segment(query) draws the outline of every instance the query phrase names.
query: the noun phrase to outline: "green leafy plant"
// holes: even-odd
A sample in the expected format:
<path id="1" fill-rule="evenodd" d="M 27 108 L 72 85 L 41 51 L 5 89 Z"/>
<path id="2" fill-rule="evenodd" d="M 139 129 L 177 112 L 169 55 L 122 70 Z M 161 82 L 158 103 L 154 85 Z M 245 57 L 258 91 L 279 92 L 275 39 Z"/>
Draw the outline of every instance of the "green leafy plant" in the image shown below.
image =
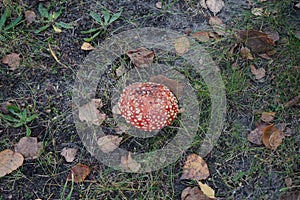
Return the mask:
<path id="1" fill-rule="evenodd" d="M 109 10 L 105 8 L 102 11 L 101 15 L 93 11 L 90 12 L 90 15 L 97 24 L 101 26 L 98 27 L 89 29 L 90 30 L 83 31 L 80 33 L 87 34 L 93 33 L 93 35 L 91 37 L 83 39 L 87 42 L 89 42 L 91 41 L 99 35 L 101 34 L 105 34 L 109 25 L 110 25 L 115 21 L 120 18 L 121 14 L 122 14 L 122 10 L 118 11 L 117 13 L 111 14 Z"/>
<path id="2" fill-rule="evenodd" d="M 8 19 L 11 15 L 11 12 L 7 7 L 4 12 L 1 16 L 0 21 L 0 41 L 5 42 L 8 38 L 7 36 L 9 31 L 13 28 L 20 24 L 22 21 L 22 15 L 20 15 L 15 19 L 11 21 L 11 22 L 6 25 L 7 21 L 8 23 Z"/>
<path id="3" fill-rule="evenodd" d="M 0 113 L 0 119 L 2 119 L 9 125 L 15 128 L 22 127 L 20 126 L 25 126 L 26 130 L 26 136 L 30 136 L 31 135 L 31 131 L 28 125 L 27 124 L 35 119 L 40 115 L 36 114 L 32 114 L 29 109 L 20 110 L 20 108 L 16 106 L 7 106 L 7 108 L 9 112 L 9 114 L 5 114 L 5 115 Z"/>
<path id="4" fill-rule="evenodd" d="M 61 30 L 62 28 L 69 29 L 73 29 L 73 25 L 71 23 L 67 23 L 59 21 L 56 20 L 60 17 L 60 16 L 62 13 L 62 7 L 59 11 L 55 12 L 56 11 L 50 12 L 50 8 L 52 7 L 45 8 L 41 2 L 38 7 L 38 10 L 42 18 L 42 23 L 44 24 L 42 27 L 35 31 L 35 33 L 39 33 L 46 30 L 47 29 L 51 26 L 53 27 L 54 31 L 59 33 L 59 32 L 63 31 Z"/>

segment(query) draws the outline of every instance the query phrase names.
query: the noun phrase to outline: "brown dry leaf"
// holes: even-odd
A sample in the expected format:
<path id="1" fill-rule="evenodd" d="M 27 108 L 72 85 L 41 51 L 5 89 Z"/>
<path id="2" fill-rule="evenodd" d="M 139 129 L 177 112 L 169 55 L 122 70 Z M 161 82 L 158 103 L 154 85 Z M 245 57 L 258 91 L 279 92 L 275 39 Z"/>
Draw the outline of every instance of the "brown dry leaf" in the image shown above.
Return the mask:
<path id="1" fill-rule="evenodd" d="M 179 98 L 184 95 L 182 94 L 184 93 L 182 84 L 177 80 L 170 79 L 162 75 L 158 75 L 150 78 L 149 81 L 152 82 L 158 83 L 163 85 L 170 89 L 171 92 L 178 98 Z"/>
<path id="2" fill-rule="evenodd" d="M 74 182 L 76 183 L 83 182 L 90 173 L 91 171 L 90 167 L 84 164 L 78 163 L 76 165 L 71 168 L 71 172 L 69 174 L 67 178 L 67 181 L 72 181 L 72 173 L 74 177 Z"/>
<path id="3" fill-rule="evenodd" d="M 279 200 L 300 200 L 300 190 L 296 191 L 288 192 L 287 193 L 281 196 Z"/>
<path id="4" fill-rule="evenodd" d="M 259 145 L 263 144 L 262 143 L 263 130 L 267 125 L 266 123 L 262 123 L 258 125 L 254 130 L 249 133 L 247 137 L 248 137 L 248 140 L 252 143 Z"/>
<path id="5" fill-rule="evenodd" d="M 275 150 L 280 146 L 284 137 L 285 137 L 284 134 L 275 127 L 274 124 L 273 124 L 266 126 L 263 130 L 263 143 L 266 147 L 270 149 Z"/>
<path id="6" fill-rule="evenodd" d="M 299 105 L 300 103 L 300 95 L 295 97 L 291 100 L 289 101 L 285 104 L 286 109 L 287 108 L 288 108 Z"/>
<path id="7" fill-rule="evenodd" d="M 250 49 L 246 47 L 242 47 L 240 50 L 241 55 L 243 59 L 250 60 L 254 60 L 254 58 L 252 54 L 251 53 Z"/>
<path id="8" fill-rule="evenodd" d="M 203 180 L 207 178 L 210 175 L 208 167 L 206 163 L 199 155 L 195 154 L 192 154 L 188 156 L 184 166 L 183 173 L 180 179 L 190 179 L 198 181 L 199 180 Z"/>
<path id="9" fill-rule="evenodd" d="M 15 151 L 20 153 L 24 156 L 25 160 L 31 159 L 35 159 L 40 156 L 39 155 L 43 147 L 43 143 L 41 142 L 37 142 L 37 138 L 35 137 L 22 137 L 16 145 L 15 147 Z"/>
<path id="10" fill-rule="evenodd" d="M 250 65 L 251 71 L 254 76 L 255 74 L 255 78 L 258 80 L 262 79 L 263 78 L 264 78 L 266 73 L 264 68 L 255 69 L 257 68 L 253 65 Z"/>
<path id="11" fill-rule="evenodd" d="M 215 32 L 219 35 L 222 36 L 226 34 L 225 30 L 226 28 L 225 24 L 223 22 L 219 17 L 215 16 L 211 17 L 210 16 L 209 23 L 212 27 Z"/>
<path id="12" fill-rule="evenodd" d="M 26 25 L 27 27 L 34 22 L 32 21 L 35 21 L 36 17 L 36 15 L 34 11 L 30 10 L 26 11 L 25 10 L 25 15 Z"/>
<path id="13" fill-rule="evenodd" d="M 197 187 L 188 187 L 184 189 L 181 194 L 181 200 L 210 200 L 212 199 L 208 197 Z"/>
<path id="14" fill-rule="evenodd" d="M 20 153 L 16 152 L 13 151 L 9 149 L 6 149 L 0 152 L 0 177 L 6 176 L 5 175 L 10 173 L 15 170 L 21 166 L 22 166 L 24 159 L 22 155 Z"/>
<path id="15" fill-rule="evenodd" d="M 18 54 L 14 53 L 10 53 L 12 54 L 9 54 L 3 57 L 2 62 L 3 64 L 7 64 L 10 68 L 10 70 L 14 70 L 18 68 L 20 66 L 20 62 L 21 60 Z"/>
<path id="16" fill-rule="evenodd" d="M 267 123 L 269 123 L 273 121 L 275 116 L 276 112 L 263 112 L 261 116 L 261 120 Z"/>
<path id="17" fill-rule="evenodd" d="M 197 40 L 201 42 L 205 42 L 209 41 L 210 37 L 208 32 L 206 31 L 202 31 L 193 33 L 192 34 L 191 36 Z"/>
<path id="18" fill-rule="evenodd" d="M 81 121 L 85 121 L 93 123 L 95 125 L 101 125 L 106 118 L 106 115 L 100 112 L 97 108 L 98 108 L 100 109 L 103 105 L 101 99 L 92 99 L 91 102 L 88 103 L 80 107 L 79 108 L 79 118 Z"/>
<path id="19" fill-rule="evenodd" d="M 102 152 L 107 153 L 114 151 L 120 144 L 123 138 L 115 135 L 105 135 L 107 136 L 100 137 L 97 141 L 97 143 L 99 147 Z"/>
<path id="20" fill-rule="evenodd" d="M 241 31 L 237 32 L 237 36 L 238 42 L 242 42 L 245 43 L 246 46 L 250 48 L 252 52 L 259 53 L 264 53 L 273 50 L 273 47 L 275 44 L 273 40 L 269 38 L 269 35 L 265 33 L 260 31 L 250 30 L 244 30 L 246 31 Z"/>
<path id="21" fill-rule="evenodd" d="M 162 7 L 162 2 L 158 1 L 160 2 L 158 2 L 154 5 L 156 5 L 156 8 L 161 9 Z"/>
<path id="22" fill-rule="evenodd" d="M 126 55 L 130 58 L 132 63 L 137 67 L 147 67 L 152 64 L 154 59 L 155 53 L 154 51 L 146 49 L 147 48 L 142 47 L 135 50 L 130 50 L 126 52 Z"/>
<path id="23" fill-rule="evenodd" d="M 207 197 L 211 198 L 215 198 L 215 192 L 211 187 L 206 184 L 201 183 L 203 182 L 198 181 L 199 187 L 200 185 L 201 190 Z"/>
<path id="24" fill-rule="evenodd" d="M 73 162 L 77 153 L 77 150 L 79 149 L 75 148 L 66 148 L 66 147 L 62 149 L 61 154 L 64 158 L 65 158 L 66 162 Z"/>
<path id="25" fill-rule="evenodd" d="M 292 178 L 291 177 L 287 177 L 286 179 L 285 177 L 285 183 L 287 187 L 291 187 L 293 182 Z"/>
<path id="26" fill-rule="evenodd" d="M 275 42 L 279 40 L 280 38 L 280 37 L 279 33 L 275 30 L 271 30 L 267 31 L 264 33 L 268 34 L 268 38 L 269 38 Z"/>
<path id="27" fill-rule="evenodd" d="M 87 42 L 83 42 L 82 46 L 81 47 L 82 50 L 89 51 L 95 49 L 91 44 Z"/>
<path id="28" fill-rule="evenodd" d="M 185 53 L 189 50 L 190 46 L 190 43 L 188 38 L 183 36 L 178 38 L 175 41 L 175 45 L 174 45 L 176 53 L 178 53 L 180 55 Z"/>
<path id="29" fill-rule="evenodd" d="M 120 167 L 124 169 L 128 170 L 132 172 L 138 172 L 141 167 L 141 164 L 136 161 L 132 158 L 130 151 L 128 155 L 129 156 L 122 156 L 121 158 L 121 162 Z"/>
<path id="30" fill-rule="evenodd" d="M 206 0 L 206 4 L 210 11 L 214 13 L 214 15 L 215 15 L 221 11 L 223 9 L 224 5 L 225 5 L 223 0 Z"/>

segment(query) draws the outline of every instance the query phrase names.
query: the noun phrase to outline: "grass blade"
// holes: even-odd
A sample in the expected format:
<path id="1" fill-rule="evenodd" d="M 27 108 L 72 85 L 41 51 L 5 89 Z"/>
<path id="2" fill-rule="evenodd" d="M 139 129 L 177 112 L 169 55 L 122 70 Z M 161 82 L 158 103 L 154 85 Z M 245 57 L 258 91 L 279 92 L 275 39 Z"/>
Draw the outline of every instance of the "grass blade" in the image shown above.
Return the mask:
<path id="1" fill-rule="evenodd" d="M 17 16 L 19 17 L 17 18 L 13 21 L 6 27 L 5 28 L 4 30 L 6 31 L 16 26 L 20 23 L 22 19 L 22 15 L 19 15 L 21 16 Z"/>
<path id="2" fill-rule="evenodd" d="M 6 9 L 0 19 L 0 31 L 5 23 L 7 16 L 8 11 Z"/>
<path id="3" fill-rule="evenodd" d="M 100 16 L 100 15 L 93 11 L 92 12 L 91 10 L 90 15 L 94 20 L 102 25 L 103 25 L 103 22 Z"/>
<path id="4" fill-rule="evenodd" d="M 73 25 L 69 23 L 60 22 L 56 22 L 55 25 L 61 28 L 69 29 L 73 29 Z"/>

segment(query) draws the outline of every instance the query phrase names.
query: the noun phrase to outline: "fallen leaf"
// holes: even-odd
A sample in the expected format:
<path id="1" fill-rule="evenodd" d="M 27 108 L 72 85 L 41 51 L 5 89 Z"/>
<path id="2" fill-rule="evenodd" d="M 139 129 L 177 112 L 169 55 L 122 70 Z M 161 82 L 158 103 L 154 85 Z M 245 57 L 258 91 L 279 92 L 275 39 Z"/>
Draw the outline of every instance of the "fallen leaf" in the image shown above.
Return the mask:
<path id="1" fill-rule="evenodd" d="M 199 187 L 200 185 L 201 190 L 207 197 L 211 198 L 215 198 L 215 192 L 211 187 L 206 184 L 201 183 L 203 182 L 198 181 Z"/>
<path id="2" fill-rule="evenodd" d="M 102 152 L 107 153 L 114 151 L 120 144 L 123 138 L 115 135 L 105 135 L 107 136 L 100 137 L 97 141 L 97 143 L 99 147 Z"/>
<path id="3" fill-rule="evenodd" d="M 77 153 L 77 149 L 75 148 L 68 148 L 64 147 L 61 152 L 61 155 L 65 158 L 66 162 L 73 162 Z"/>
<path id="4" fill-rule="evenodd" d="M 242 47 L 240 50 L 241 55 L 243 59 L 248 60 L 254 60 L 254 58 L 252 54 L 251 53 L 250 49 L 246 47 Z"/>
<path id="5" fill-rule="evenodd" d="M 160 2 L 158 2 L 155 4 L 158 9 L 161 9 L 162 7 L 162 2 L 158 1 Z"/>
<path id="6" fill-rule="evenodd" d="M 190 179 L 198 181 L 199 180 L 203 180 L 207 178 L 210 175 L 208 167 L 206 163 L 199 155 L 195 154 L 192 154 L 188 156 L 183 168 L 183 173 L 180 179 Z"/>
<path id="7" fill-rule="evenodd" d="M 67 178 L 67 181 L 72 181 L 72 173 L 74 177 L 74 182 L 76 183 L 83 182 L 90 173 L 91 171 L 90 167 L 84 164 L 78 163 L 76 165 L 71 168 L 71 172 L 69 174 Z"/>
<path id="8" fill-rule="evenodd" d="M 2 62 L 3 64 L 7 64 L 10 68 L 10 70 L 14 70 L 18 68 L 20 66 L 20 62 L 21 60 L 18 54 L 14 53 L 10 53 L 12 54 L 9 54 L 3 57 Z"/>
<path id="9" fill-rule="evenodd" d="M 81 47 L 82 50 L 86 50 L 87 51 L 95 49 L 91 44 L 87 42 L 83 42 L 82 46 Z"/>
<path id="10" fill-rule="evenodd" d="M 188 187 L 184 189 L 181 194 L 181 200 L 210 200 L 212 199 L 208 197 L 197 187 Z"/>
<path id="11" fill-rule="evenodd" d="M 35 137 L 22 137 L 16 145 L 15 147 L 15 151 L 20 153 L 24 156 L 25 160 L 31 159 L 35 159 L 40 156 L 39 155 L 43 147 L 43 143 L 41 142 L 37 142 L 37 138 Z"/>
<path id="12" fill-rule="evenodd" d="M 269 38 L 275 42 L 279 40 L 280 38 L 280 36 L 278 32 L 274 30 L 271 30 L 264 32 L 268 35 L 268 39 Z"/>
<path id="13" fill-rule="evenodd" d="M 155 53 L 154 51 L 146 49 L 147 48 L 142 47 L 135 50 L 130 50 L 126 52 L 126 55 L 130 58 L 132 63 L 137 67 L 147 67 L 152 64 L 154 59 Z"/>
<path id="14" fill-rule="evenodd" d="M 221 11 L 223 9 L 224 5 L 224 1 L 222 0 L 206 0 L 206 4 L 210 11 L 214 13 L 214 15 L 215 15 Z"/>
<path id="15" fill-rule="evenodd" d="M 61 29 L 54 25 L 52 25 L 53 29 L 54 29 L 55 33 L 61 33 L 63 31 Z"/>
<path id="16" fill-rule="evenodd" d="M 178 53 L 180 55 L 185 53 L 189 50 L 190 46 L 190 43 L 188 38 L 183 36 L 184 37 L 180 37 L 175 40 L 175 45 L 174 45 L 176 53 Z"/>
<path id="17" fill-rule="evenodd" d="M 132 158 L 130 151 L 128 155 L 129 156 L 121 156 L 121 163 L 120 167 L 124 169 L 128 170 L 132 172 L 138 172 L 141 167 L 141 164 L 136 161 Z"/>
<path id="18" fill-rule="evenodd" d="M 210 16 L 209 23 L 212 27 L 215 32 L 219 35 L 222 36 L 226 34 L 225 30 L 226 28 L 225 24 L 223 22 L 220 18 L 216 16 L 212 16 L 211 18 Z"/>
<path id="19" fill-rule="evenodd" d="M 48 45 L 50 53 L 56 62 L 61 65 L 67 68 L 67 66 L 60 62 L 60 61 L 53 50 L 49 42 Z"/>
<path id="20" fill-rule="evenodd" d="M 201 42 L 205 42 L 209 41 L 210 37 L 208 32 L 206 31 L 202 31 L 193 33 L 192 34 L 191 36 L 197 40 Z"/>
<path id="21" fill-rule="evenodd" d="M 300 95 L 295 97 L 291 100 L 289 101 L 285 104 L 286 109 L 287 108 L 288 108 L 299 105 L 300 103 Z"/>
<path id="22" fill-rule="evenodd" d="M 93 123 L 95 125 L 101 125 L 106 118 L 106 115 L 100 112 L 97 108 L 98 108 L 100 109 L 103 105 L 101 99 L 92 99 L 91 102 L 88 103 L 80 107 L 79 108 L 79 118 L 81 121 L 85 121 Z"/>
<path id="23" fill-rule="evenodd" d="M 258 125 L 254 130 L 249 133 L 247 137 L 248 137 L 248 140 L 252 143 L 259 145 L 263 144 L 262 143 L 263 130 L 267 125 L 266 123 L 262 123 Z"/>
<path id="24" fill-rule="evenodd" d="M 200 6 L 205 9 L 209 9 L 208 8 L 205 1 L 207 0 L 200 0 Z"/>
<path id="25" fill-rule="evenodd" d="M 285 177 L 285 183 L 287 187 L 291 187 L 293 182 L 291 177 L 287 177 L 286 179 Z"/>
<path id="26" fill-rule="evenodd" d="M 152 82 L 161 84 L 165 86 L 178 98 L 179 98 L 184 95 L 182 94 L 184 93 L 182 84 L 177 80 L 170 79 L 162 75 L 158 75 L 156 76 L 150 77 L 149 81 Z"/>
<path id="27" fill-rule="evenodd" d="M 274 124 L 273 124 L 266 126 L 263 130 L 263 143 L 266 147 L 270 149 L 275 150 L 280 146 L 284 137 L 285 137 L 284 134 L 275 127 Z"/>
<path id="28" fill-rule="evenodd" d="M 264 68 L 255 69 L 257 68 L 253 65 L 250 65 L 250 68 L 253 75 L 255 75 L 255 78 L 258 80 L 262 79 L 263 78 L 264 78 L 266 73 Z"/>
<path id="29" fill-rule="evenodd" d="M 269 35 L 265 33 L 260 31 L 250 30 L 243 30 L 245 31 L 241 31 L 237 32 L 237 36 L 238 42 L 242 42 L 245 43 L 246 46 L 250 48 L 252 52 L 259 53 L 264 53 L 273 50 L 275 44 L 273 40 L 269 38 Z"/>
<path id="30" fill-rule="evenodd" d="M 279 200 L 299 200 L 300 198 L 300 190 L 296 191 L 288 192 L 287 193 L 281 196 Z"/>
<path id="31" fill-rule="evenodd" d="M 6 149 L 0 152 L 0 177 L 2 177 L 8 174 L 17 169 L 21 166 L 22 166 L 24 159 L 22 155 L 20 153 L 16 152 L 13 151 L 9 149 Z"/>
<path id="32" fill-rule="evenodd" d="M 261 120 L 267 123 L 269 123 L 273 121 L 275 116 L 276 112 L 263 112 L 261 116 Z"/>
<path id="33" fill-rule="evenodd" d="M 271 60 L 272 58 L 266 53 L 261 53 L 263 54 L 258 54 L 258 56 L 262 58 L 267 60 Z"/>
<path id="34" fill-rule="evenodd" d="M 34 22 L 32 21 L 35 21 L 36 17 L 36 15 L 34 11 L 30 10 L 26 11 L 25 10 L 25 15 L 26 25 L 27 27 Z"/>

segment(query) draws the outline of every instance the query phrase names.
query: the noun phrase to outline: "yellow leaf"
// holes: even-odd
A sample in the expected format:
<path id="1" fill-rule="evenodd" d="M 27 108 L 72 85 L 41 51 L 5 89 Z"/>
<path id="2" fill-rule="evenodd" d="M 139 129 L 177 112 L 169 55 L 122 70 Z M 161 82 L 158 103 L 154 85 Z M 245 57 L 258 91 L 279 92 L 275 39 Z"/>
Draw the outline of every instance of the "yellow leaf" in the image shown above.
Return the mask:
<path id="1" fill-rule="evenodd" d="M 57 33 L 61 33 L 62 31 L 62 30 L 54 25 L 52 25 L 55 32 Z"/>
<path id="2" fill-rule="evenodd" d="M 86 51 L 95 49 L 90 43 L 84 42 L 81 47 L 82 50 L 86 50 Z"/>
<path id="3" fill-rule="evenodd" d="M 55 60 L 56 62 L 65 67 L 67 67 L 67 66 L 60 62 L 55 53 L 51 47 L 50 43 L 48 43 L 48 45 L 50 52 L 52 56 Z"/>
<path id="4" fill-rule="evenodd" d="M 215 192 L 211 187 L 206 184 L 204 184 L 199 181 L 198 182 L 198 183 L 202 191 L 207 197 L 211 198 L 215 198 Z"/>

